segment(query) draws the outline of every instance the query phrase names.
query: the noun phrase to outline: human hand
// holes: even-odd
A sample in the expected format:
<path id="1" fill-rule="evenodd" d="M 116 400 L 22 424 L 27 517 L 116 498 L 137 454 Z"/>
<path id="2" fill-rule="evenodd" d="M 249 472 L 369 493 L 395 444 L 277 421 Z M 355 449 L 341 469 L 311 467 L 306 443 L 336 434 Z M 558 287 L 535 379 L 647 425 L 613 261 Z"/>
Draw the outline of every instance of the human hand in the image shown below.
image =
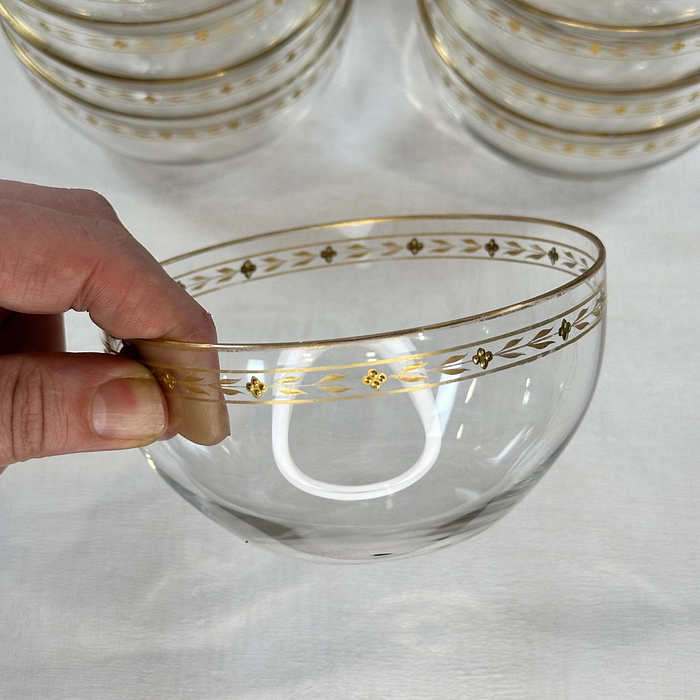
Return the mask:
<path id="1" fill-rule="evenodd" d="M 131 236 L 105 198 L 92 191 L 56 189 L 0 180 L 0 473 L 11 463 L 44 456 L 87 451 L 119 449 L 145 445 L 178 431 L 203 444 L 216 444 L 228 434 L 228 423 L 220 407 L 194 407 L 188 418 L 179 417 L 178 426 L 169 425 L 169 407 L 154 377 L 141 363 L 125 357 L 96 354 L 66 353 L 62 313 L 70 309 L 87 312 L 99 327 L 118 338 L 163 338 L 208 343 L 217 342 L 213 320 L 195 300 L 166 274 L 153 257 Z"/>

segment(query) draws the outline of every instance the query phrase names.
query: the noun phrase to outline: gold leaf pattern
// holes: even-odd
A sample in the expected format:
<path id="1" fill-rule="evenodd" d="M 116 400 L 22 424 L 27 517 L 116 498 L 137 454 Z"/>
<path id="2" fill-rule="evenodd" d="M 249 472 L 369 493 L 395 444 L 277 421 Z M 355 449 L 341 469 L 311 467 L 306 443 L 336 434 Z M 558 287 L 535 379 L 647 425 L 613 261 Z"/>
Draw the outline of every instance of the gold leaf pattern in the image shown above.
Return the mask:
<path id="1" fill-rule="evenodd" d="M 344 378 L 348 376 L 348 372 L 343 374 L 329 374 L 318 380 L 317 384 L 320 384 L 328 382 L 332 382 L 337 381 Z"/>

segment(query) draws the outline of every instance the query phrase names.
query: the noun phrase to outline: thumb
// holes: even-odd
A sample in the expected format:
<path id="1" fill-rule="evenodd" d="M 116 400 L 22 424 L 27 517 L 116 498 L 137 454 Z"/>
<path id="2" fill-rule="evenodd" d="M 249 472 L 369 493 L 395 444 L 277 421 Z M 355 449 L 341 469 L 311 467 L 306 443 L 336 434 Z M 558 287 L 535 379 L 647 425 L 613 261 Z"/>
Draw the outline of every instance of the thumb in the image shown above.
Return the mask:
<path id="1" fill-rule="evenodd" d="M 143 365 L 127 358 L 95 354 L 41 353 L 0 356 L 0 472 L 9 464 L 37 457 L 78 452 L 127 448 L 149 444 L 161 437 L 167 425 L 167 411 L 165 402 L 156 380 Z"/>

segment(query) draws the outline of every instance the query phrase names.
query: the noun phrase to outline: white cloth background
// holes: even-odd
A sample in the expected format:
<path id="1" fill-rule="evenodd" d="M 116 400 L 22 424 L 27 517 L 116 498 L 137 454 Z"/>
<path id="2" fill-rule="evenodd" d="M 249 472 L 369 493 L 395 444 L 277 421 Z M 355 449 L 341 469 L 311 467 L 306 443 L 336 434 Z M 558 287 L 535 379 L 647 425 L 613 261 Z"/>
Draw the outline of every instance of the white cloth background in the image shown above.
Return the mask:
<path id="1" fill-rule="evenodd" d="M 601 235 L 609 251 L 609 339 L 599 387 L 585 422 L 555 467 L 511 515 L 471 541 L 430 556 L 364 566 L 321 566 L 273 555 L 244 544 L 187 505 L 149 469 L 138 451 L 61 457 L 13 466 L 0 479 L 0 696 L 3 700 L 164 699 L 305 700 L 398 698 L 416 700 L 467 698 L 503 700 L 661 699 L 700 698 L 700 282 L 700 150 L 654 169 L 602 181 L 575 181 L 531 172 L 506 162 L 441 118 L 415 45 L 414 4 L 408 0 L 359 0 L 349 50 L 337 79 L 306 120 L 273 145 L 232 161 L 197 167 L 168 167 L 135 163 L 103 151 L 64 125 L 36 96 L 5 45 L 0 46 L 0 177 L 98 190 L 112 201 L 125 224 L 159 259 L 232 237 L 288 226 L 369 215 L 454 212 L 512 213 L 552 218 L 583 226 Z M 70 349 L 99 350 L 99 335 L 85 316 L 69 318 Z"/>

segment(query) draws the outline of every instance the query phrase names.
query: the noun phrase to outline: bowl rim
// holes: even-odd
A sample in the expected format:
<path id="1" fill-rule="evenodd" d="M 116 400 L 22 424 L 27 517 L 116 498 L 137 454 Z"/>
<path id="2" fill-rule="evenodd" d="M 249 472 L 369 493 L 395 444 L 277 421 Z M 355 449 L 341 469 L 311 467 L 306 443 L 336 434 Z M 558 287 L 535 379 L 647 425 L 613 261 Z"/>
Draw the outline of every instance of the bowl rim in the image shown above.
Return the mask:
<path id="1" fill-rule="evenodd" d="M 697 86 L 700 90 L 700 70 L 691 75 L 662 85 L 647 88 L 627 89 L 599 89 L 564 83 L 536 75 L 495 55 L 470 35 L 459 25 L 455 22 L 452 13 L 443 0 L 434 0 L 434 3 L 446 20 L 464 41 L 486 56 L 487 60 L 494 62 L 524 81 L 530 81 L 544 90 L 555 90 L 565 94 L 611 98 L 630 98 L 663 94 L 671 94 L 683 88 Z M 434 24 L 428 12 L 425 0 L 418 0 L 420 18 L 427 27 L 434 38 L 438 41 Z"/>
<path id="2" fill-rule="evenodd" d="M 164 267 L 206 253 L 232 246 L 305 231 L 326 231 L 348 226 L 394 223 L 406 221 L 495 221 L 542 225 L 575 233 L 593 244 L 597 251 L 597 257 L 591 266 L 572 279 L 546 292 L 509 305 L 484 312 L 442 322 L 378 333 L 316 340 L 257 343 L 202 343 L 164 339 L 146 339 L 134 338 L 122 339 L 124 343 L 188 350 L 213 350 L 229 352 L 299 348 L 324 348 L 351 345 L 368 341 L 373 342 L 414 335 L 423 332 L 445 329 L 503 317 L 561 296 L 591 279 L 605 267 L 606 250 L 601 240 L 590 232 L 580 227 L 546 219 L 513 215 L 484 214 L 415 214 L 339 221 L 322 224 L 289 228 L 229 240 L 166 259 L 159 263 Z"/>
<path id="3" fill-rule="evenodd" d="M 688 29 L 700 28 L 700 17 L 693 19 L 663 24 L 624 25 L 606 24 L 581 21 L 539 8 L 524 0 L 507 0 L 507 2 L 525 15 L 533 15 L 538 19 L 547 21 L 556 25 L 564 31 L 569 28 L 631 35 L 659 33 L 671 33 Z M 503 5 L 501 0 L 496 1 Z"/>
<path id="4" fill-rule="evenodd" d="M 137 22 L 124 22 L 109 20 L 101 20 L 89 17 L 72 14 L 44 4 L 39 0 L 20 0 L 23 4 L 28 5 L 40 11 L 74 23 L 79 27 L 82 23 L 126 30 L 131 27 L 165 26 L 185 22 L 218 12 L 228 5 L 232 6 L 243 0 L 225 0 L 217 6 L 185 16 L 166 20 L 143 21 Z M 252 0 L 250 8 L 262 3 L 266 0 Z M 99 27 L 91 27 L 90 31 L 99 31 Z M 0 6 L 4 6 L 4 1 L 0 0 Z"/>
<path id="5" fill-rule="evenodd" d="M 133 124 L 139 124 L 154 128 L 156 124 L 172 124 L 178 122 L 184 122 L 237 113 L 241 110 L 247 110 L 280 94 L 294 86 L 303 76 L 316 69 L 341 35 L 349 20 L 354 0 L 343 0 L 344 4 L 334 21 L 333 25 L 320 47 L 318 47 L 310 63 L 292 76 L 283 84 L 253 99 L 226 109 L 221 109 L 189 116 L 161 116 L 133 115 L 96 105 L 68 91 L 62 86 L 41 66 L 19 46 L 17 46 L 5 29 L 5 34 L 8 38 L 15 54 L 27 70 L 37 76 L 66 99 L 99 116 Z"/>
<path id="6" fill-rule="evenodd" d="M 97 19 L 89 15 L 82 14 L 78 11 L 72 12 L 67 8 L 62 8 L 41 2 L 42 8 L 57 15 L 62 15 L 74 19 L 107 23 L 110 24 L 139 24 L 137 22 Z M 90 3 L 114 7 L 132 7 L 143 5 L 150 5 L 152 9 L 159 6 L 162 8 L 170 0 L 89 0 Z M 227 3 L 232 4 L 241 0 L 217 0 L 219 4 L 193 14 L 173 19 L 186 19 L 191 16 L 196 16 L 217 8 L 222 6 Z M 153 20 L 153 22 L 166 21 L 172 21 L 173 18 L 166 20 Z"/>
<path id="7" fill-rule="evenodd" d="M 68 69 L 98 79 L 106 79 L 110 82 L 131 86 L 134 90 L 153 89 L 162 86 L 185 86 L 195 83 L 224 79 L 229 75 L 254 67 L 258 62 L 262 64 L 278 53 L 282 53 L 312 25 L 334 0 L 323 0 L 309 17 L 287 37 L 276 44 L 249 58 L 216 71 L 180 78 L 135 78 L 108 74 L 78 64 L 54 53 L 48 43 L 20 20 L 11 14 L 0 0 L 0 17 L 4 18 L 3 29 L 14 49 L 15 44 L 4 23 L 32 47 Z"/>
<path id="8" fill-rule="evenodd" d="M 661 134 L 685 127 L 700 121 L 700 110 L 674 121 L 649 129 L 620 132 L 599 132 L 583 131 L 559 128 L 536 120 L 518 113 L 496 102 L 481 91 L 456 67 L 433 33 L 428 39 L 437 54 L 452 75 L 480 100 L 496 111 L 503 113 L 505 119 L 547 132 L 559 138 L 568 138 L 572 139 L 583 138 L 605 142 L 609 142 L 615 139 L 624 140 L 637 137 L 656 137 Z"/>

